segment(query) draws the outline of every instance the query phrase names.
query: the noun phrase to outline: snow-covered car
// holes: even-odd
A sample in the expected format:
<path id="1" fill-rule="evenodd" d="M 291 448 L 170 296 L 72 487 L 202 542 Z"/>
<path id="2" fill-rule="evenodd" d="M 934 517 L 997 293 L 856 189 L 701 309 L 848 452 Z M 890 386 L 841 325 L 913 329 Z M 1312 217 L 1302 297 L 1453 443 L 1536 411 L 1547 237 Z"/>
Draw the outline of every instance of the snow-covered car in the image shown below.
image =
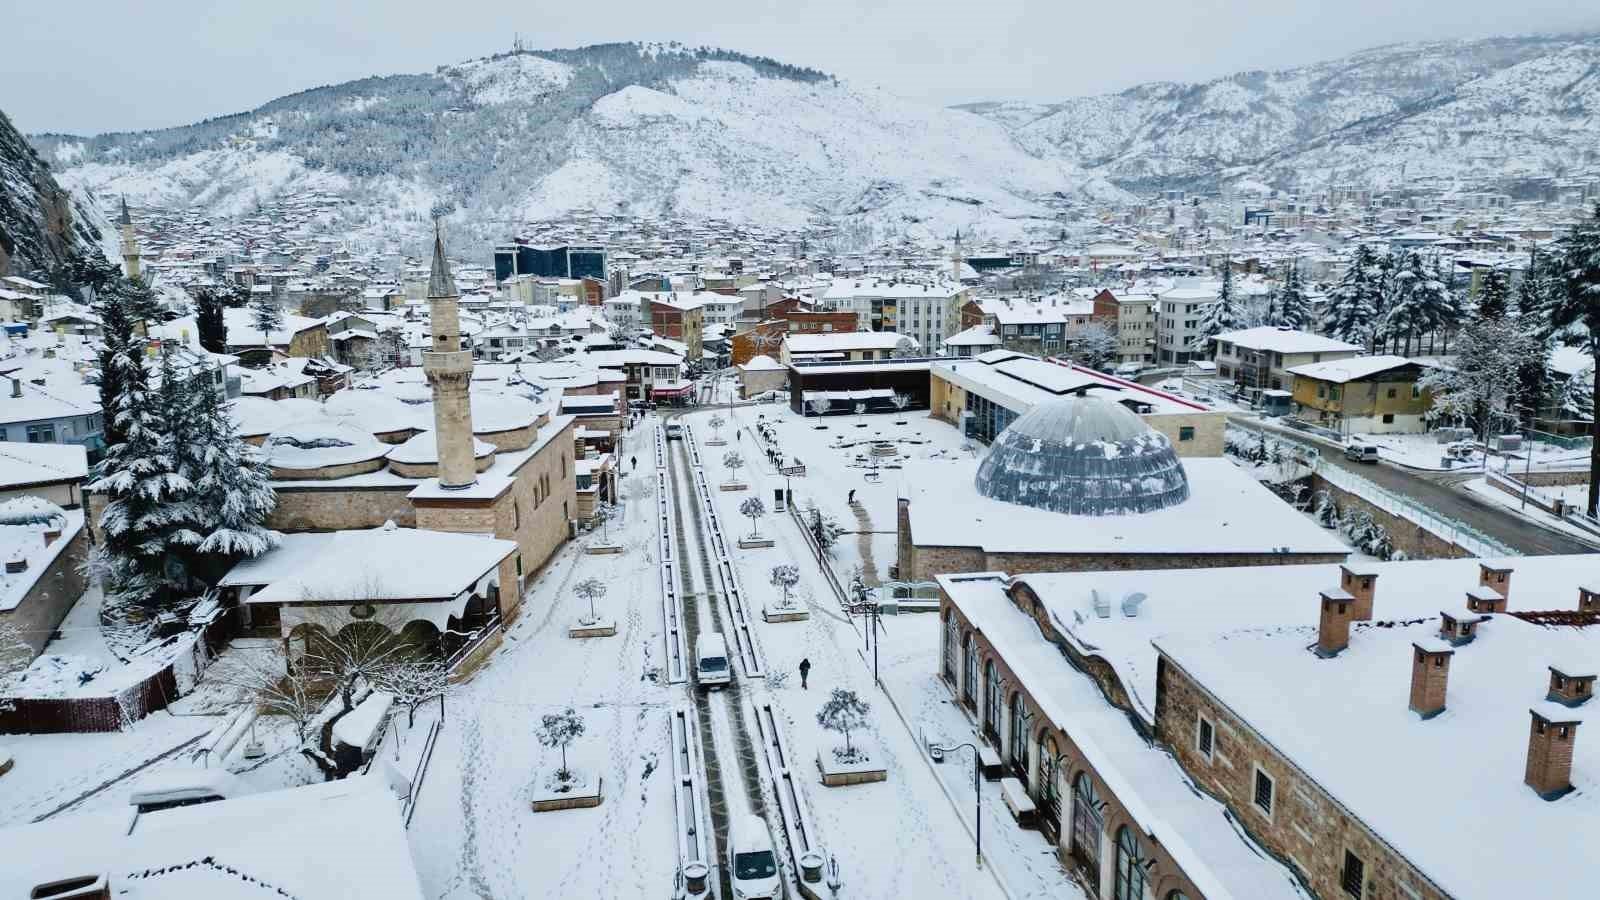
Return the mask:
<path id="1" fill-rule="evenodd" d="M 730 822 L 728 837 L 729 855 L 728 869 L 735 900 L 776 900 L 780 895 L 780 882 L 776 857 L 769 831 L 764 820 L 753 815 L 744 815 Z"/>
<path id="2" fill-rule="evenodd" d="M 1377 464 L 1380 460 L 1379 449 L 1376 445 L 1353 441 L 1344 448 L 1344 456 L 1350 460 L 1363 463 Z"/>
<path id="3" fill-rule="evenodd" d="M 695 671 L 697 683 L 702 687 L 709 687 L 725 685 L 731 682 L 731 671 L 728 658 L 726 641 L 720 631 L 699 636 L 696 645 L 696 656 Z"/>
<path id="4" fill-rule="evenodd" d="M 128 802 L 142 814 L 171 808 L 225 800 L 254 792 L 242 780 L 224 771 L 214 770 L 178 768 L 148 775 L 139 781 L 130 794 Z"/>
<path id="5" fill-rule="evenodd" d="M 669 423 L 665 426 L 665 438 L 668 440 L 677 440 L 682 439 L 683 433 L 681 424 L 675 422 Z"/>

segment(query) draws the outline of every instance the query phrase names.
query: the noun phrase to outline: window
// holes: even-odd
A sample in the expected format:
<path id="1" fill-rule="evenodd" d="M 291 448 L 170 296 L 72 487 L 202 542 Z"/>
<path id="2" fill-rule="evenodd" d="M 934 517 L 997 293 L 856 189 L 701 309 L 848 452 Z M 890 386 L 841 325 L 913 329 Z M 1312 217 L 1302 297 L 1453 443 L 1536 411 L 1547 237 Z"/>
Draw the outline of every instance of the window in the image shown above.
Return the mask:
<path id="1" fill-rule="evenodd" d="M 29 425 L 26 429 L 28 443 L 54 443 L 56 439 L 54 423 L 41 425 Z"/>
<path id="2" fill-rule="evenodd" d="M 1387 398 L 1391 399 L 1395 399 L 1397 396 L 1397 389 L 1392 387 L 1387 389 Z"/>
<path id="3" fill-rule="evenodd" d="M 965 658 L 964 673 L 962 688 L 963 699 L 969 708 L 975 706 L 975 685 L 977 674 L 977 655 L 975 642 L 971 632 L 967 632 L 963 637 L 963 646 Z"/>
<path id="4" fill-rule="evenodd" d="M 1360 898 L 1364 896 L 1364 862 L 1348 849 L 1345 854 L 1344 863 L 1341 873 L 1340 882 L 1343 890 L 1349 897 Z"/>
<path id="5" fill-rule="evenodd" d="M 1125 826 L 1118 830 L 1114 891 L 1112 896 L 1117 900 L 1141 900 L 1144 893 L 1145 870 L 1143 867 L 1137 838 L 1132 830 Z"/>
<path id="6" fill-rule="evenodd" d="M 945 614 L 944 645 L 944 668 L 945 676 L 953 685 L 956 681 L 956 649 L 957 645 L 956 634 L 956 621 L 952 611 L 947 610 Z"/>
<path id="7" fill-rule="evenodd" d="M 1382 424 L 1393 424 L 1394 420 L 1394 414 L 1382 414 Z"/>
<path id="8" fill-rule="evenodd" d="M 1098 879 L 1100 851 L 1100 837 L 1103 830 L 1102 804 L 1091 779 L 1086 773 L 1080 773 L 1073 784 L 1073 803 L 1071 849 Z"/>
<path id="9" fill-rule="evenodd" d="M 1340 390 L 1337 386 L 1329 387 L 1329 399 L 1337 402 L 1340 398 Z"/>
<path id="10" fill-rule="evenodd" d="M 1026 722 L 1028 718 L 1020 692 L 1013 692 L 1011 699 L 1009 713 L 1009 753 L 1013 771 L 1017 774 L 1020 780 L 1026 781 L 1027 763 Z"/>
<path id="11" fill-rule="evenodd" d="M 1001 688 L 995 665 L 992 659 L 984 664 L 985 693 L 983 715 L 983 728 L 985 737 L 998 747 L 1000 742 L 999 721 L 1001 706 Z"/>
<path id="12" fill-rule="evenodd" d="M 1260 769 L 1256 767 L 1255 772 L 1253 801 L 1255 806 L 1270 817 L 1273 811 L 1275 784 L 1272 778 Z"/>
<path id="13" fill-rule="evenodd" d="M 1422 395 L 1422 387 L 1417 384 L 1413 384 L 1411 390 L 1412 399 L 1420 399 Z"/>
<path id="14" fill-rule="evenodd" d="M 1326 385 L 1319 384 L 1317 388 L 1317 394 L 1318 398 L 1325 398 L 1326 394 Z"/>
<path id="15" fill-rule="evenodd" d="M 1212 722 L 1202 716 L 1197 718 L 1196 750 L 1209 761 L 1213 758 L 1214 748 L 1214 727 Z"/>
<path id="16" fill-rule="evenodd" d="M 1180 442 L 1185 442 L 1192 441 L 1195 436 L 1195 428 L 1191 426 L 1180 426 L 1179 431 L 1179 438 Z"/>
<path id="17" fill-rule="evenodd" d="M 513 530 L 520 530 L 520 506 L 515 496 L 513 499 Z"/>

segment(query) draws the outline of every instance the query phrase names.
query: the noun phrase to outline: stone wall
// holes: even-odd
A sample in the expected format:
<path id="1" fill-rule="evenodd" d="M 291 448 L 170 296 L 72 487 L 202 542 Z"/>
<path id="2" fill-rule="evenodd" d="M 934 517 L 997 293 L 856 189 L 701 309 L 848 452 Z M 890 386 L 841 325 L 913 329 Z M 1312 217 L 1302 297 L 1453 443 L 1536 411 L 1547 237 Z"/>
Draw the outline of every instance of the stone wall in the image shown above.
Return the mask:
<path id="1" fill-rule="evenodd" d="M 1142 416 L 1144 422 L 1167 437 L 1180 457 L 1215 457 L 1223 454 L 1226 413 L 1208 411 L 1198 412 L 1154 413 Z M 1193 429 L 1190 440 L 1182 440 L 1182 431 L 1185 427 Z"/>
<path id="2" fill-rule="evenodd" d="M 15 608 L 0 613 L 0 624 L 15 625 L 35 656 L 41 651 L 51 635 L 87 588 L 87 580 L 81 569 L 89 551 L 88 528 L 83 526 L 68 540 L 68 544 L 36 579 L 34 583 Z M 25 665 L 31 658 L 20 661 Z"/>
<path id="3" fill-rule="evenodd" d="M 320 480 L 335 480 L 376 471 L 386 467 L 386 461 L 382 456 L 343 465 L 334 465 L 310 469 L 297 469 L 274 467 L 270 469 L 271 479 L 279 481 Z"/>
<path id="4" fill-rule="evenodd" d="M 1158 661 L 1157 734 L 1201 788 L 1225 804 L 1258 842 L 1297 870 L 1319 898 L 1346 898 L 1340 879 L 1347 849 L 1364 862 L 1366 878 L 1364 900 L 1444 900 L 1446 895 L 1306 774 L 1278 752 L 1247 723 L 1239 719 L 1165 654 Z M 1269 816 L 1253 803 L 1255 771 L 1259 768 L 1274 781 L 1274 808 Z M 1213 725 L 1213 752 L 1209 759 L 1198 751 L 1197 726 L 1202 715 Z M 1402 703 L 1404 685 L 1396 682 L 1395 703 Z"/>
<path id="5" fill-rule="evenodd" d="M 416 527 L 416 513 L 408 496 L 414 485 L 369 488 L 300 486 L 294 487 L 275 486 L 277 506 L 266 522 L 267 527 L 284 532 L 321 531 L 378 527 L 390 520 L 403 527 Z"/>
<path id="6" fill-rule="evenodd" d="M 900 576 L 902 580 L 919 581 L 931 580 L 935 575 L 990 571 L 1014 574 L 1036 573 L 1229 567 L 1342 563 L 1348 554 L 1250 554 L 1228 553 L 1194 555 L 1188 554 L 1086 554 L 1064 553 L 987 553 L 976 547 L 932 546 L 913 545 L 906 537 L 908 530 L 903 515 L 898 534 Z"/>
<path id="7" fill-rule="evenodd" d="M 1409 559 L 1441 559 L 1470 557 L 1471 553 L 1446 539 L 1430 532 L 1410 520 L 1396 515 L 1331 484 L 1318 475 L 1312 475 L 1309 480 L 1311 486 L 1310 497 L 1323 490 L 1329 490 L 1341 512 L 1354 508 L 1365 509 L 1388 533 L 1394 548 L 1403 551 Z"/>

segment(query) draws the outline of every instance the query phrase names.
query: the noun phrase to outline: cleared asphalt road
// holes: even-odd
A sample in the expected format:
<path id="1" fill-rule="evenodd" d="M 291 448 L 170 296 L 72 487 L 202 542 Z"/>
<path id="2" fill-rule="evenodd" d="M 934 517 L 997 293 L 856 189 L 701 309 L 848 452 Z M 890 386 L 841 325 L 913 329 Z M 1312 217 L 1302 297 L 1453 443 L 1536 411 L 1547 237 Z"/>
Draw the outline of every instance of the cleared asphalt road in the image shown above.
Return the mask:
<path id="1" fill-rule="evenodd" d="M 1540 527 L 1505 510 L 1477 498 L 1450 483 L 1465 480 L 1468 473 L 1430 475 L 1409 470 L 1386 463 L 1363 464 L 1347 460 L 1341 450 L 1323 445 L 1300 432 L 1268 426 L 1268 430 L 1279 431 L 1304 442 L 1317 443 L 1325 461 L 1353 472 L 1393 492 L 1410 498 L 1444 516 L 1452 518 L 1476 529 L 1525 555 L 1597 553 L 1595 548 L 1565 534 Z M 1258 420 L 1238 421 L 1246 430 L 1259 430 L 1262 426 Z"/>

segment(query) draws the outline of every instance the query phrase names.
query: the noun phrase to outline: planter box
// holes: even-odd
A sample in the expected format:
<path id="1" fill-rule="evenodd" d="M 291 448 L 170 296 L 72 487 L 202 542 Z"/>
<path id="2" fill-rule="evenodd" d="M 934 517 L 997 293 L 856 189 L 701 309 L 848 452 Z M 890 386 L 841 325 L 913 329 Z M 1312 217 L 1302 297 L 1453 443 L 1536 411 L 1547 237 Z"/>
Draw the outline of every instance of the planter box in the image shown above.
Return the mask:
<path id="1" fill-rule="evenodd" d="M 565 792 L 556 792 L 541 786 L 534 791 L 531 802 L 533 812 L 541 812 L 598 807 L 602 801 L 602 787 L 603 779 L 578 772 L 576 779 Z"/>
<path id="2" fill-rule="evenodd" d="M 785 608 L 779 607 L 764 607 L 762 613 L 764 621 L 771 623 L 802 621 L 808 620 L 810 616 L 809 611 L 803 607 L 794 606 Z"/>
<path id="3" fill-rule="evenodd" d="M 742 549 L 758 549 L 775 547 L 775 543 L 773 539 L 762 537 L 745 537 L 738 540 L 738 546 Z"/>
<path id="4" fill-rule="evenodd" d="M 705 446 L 712 447 L 717 447 L 726 446 L 727 442 L 725 440 L 717 439 L 711 439 L 704 442 Z"/>
<path id="5" fill-rule="evenodd" d="M 725 483 L 718 486 L 721 491 L 730 492 L 743 491 L 748 489 L 748 485 L 744 483 Z"/>
<path id="6" fill-rule="evenodd" d="M 617 627 L 614 620 L 604 620 L 591 624 L 578 623 L 569 628 L 569 638 L 594 638 L 615 636 L 617 632 Z"/>
<path id="7" fill-rule="evenodd" d="M 624 549 L 622 545 L 612 544 L 590 544 L 585 549 L 585 553 L 590 555 L 619 554 L 623 553 Z"/>
<path id="8" fill-rule="evenodd" d="M 887 781 L 887 770 L 881 762 L 883 752 L 873 744 L 864 739 L 857 744 L 869 754 L 868 759 L 863 762 L 845 764 L 834 759 L 832 747 L 825 747 L 819 750 L 817 760 L 822 782 L 825 786 L 835 787 Z"/>

